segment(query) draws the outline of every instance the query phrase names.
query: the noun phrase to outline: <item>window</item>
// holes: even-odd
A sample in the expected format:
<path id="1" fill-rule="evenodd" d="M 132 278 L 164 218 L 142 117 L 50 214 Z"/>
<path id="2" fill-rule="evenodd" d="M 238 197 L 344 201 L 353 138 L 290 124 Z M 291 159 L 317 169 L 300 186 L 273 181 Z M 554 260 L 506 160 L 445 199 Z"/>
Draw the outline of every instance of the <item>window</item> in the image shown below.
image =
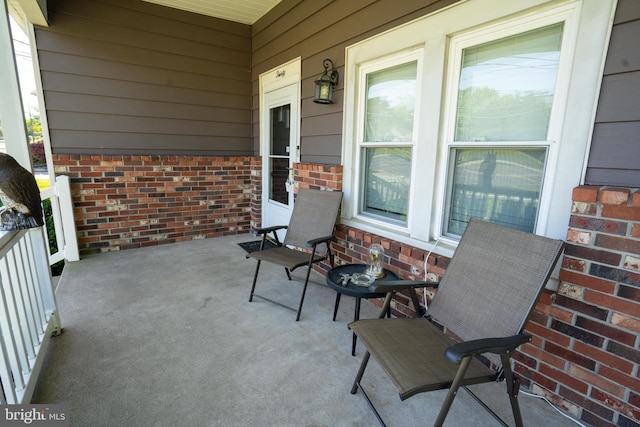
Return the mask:
<path id="1" fill-rule="evenodd" d="M 415 133 L 414 129 L 416 94 L 417 60 L 406 63 L 370 72 L 364 72 L 363 76 L 366 82 L 363 96 L 364 114 L 361 146 L 362 194 L 360 205 L 362 214 L 403 226 L 407 224 L 411 178 L 412 150 Z"/>
<path id="2" fill-rule="evenodd" d="M 473 46 L 459 48 L 461 61 L 457 90 L 453 138 L 449 146 L 450 159 L 447 176 L 449 182 L 443 234 L 455 237 L 460 237 L 470 218 L 475 217 L 530 232 L 535 230 L 549 144 L 547 137 L 552 110 L 560 56 L 563 23 L 552 25 Z"/>
<path id="3" fill-rule="evenodd" d="M 443 239 L 443 246 L 452 249 L 472 216 L 552 237 L 565 238 L 570 214 L 571 190 L 580 183 L 587 153 L 611 18 L 616 7 L 613 0 L 586 1 L 532 0 L 526 3 L 495 0 L 476 0 L 455 5 L 346 48 L 344 107 L 343 158 L 344 166 L 342 223 L 422 248 L 432 248 L 435 240 Z"/>

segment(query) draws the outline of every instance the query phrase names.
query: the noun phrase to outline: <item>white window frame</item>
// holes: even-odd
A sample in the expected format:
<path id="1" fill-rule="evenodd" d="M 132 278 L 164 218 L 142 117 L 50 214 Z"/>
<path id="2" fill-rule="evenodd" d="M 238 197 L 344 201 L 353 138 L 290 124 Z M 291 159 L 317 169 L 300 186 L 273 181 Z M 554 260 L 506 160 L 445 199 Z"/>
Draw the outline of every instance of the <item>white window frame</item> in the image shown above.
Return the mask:
<path id="1" fill-rule="evenodd" d="M 395 142 L 368 142 L 364 141 L 365 120 L 366 90 L 363 90 L 359 95 L 355 144 L 354 161 L 354 168 L 358 177 L 357 185 L 353 188 L 354 199 L 356 203 L 354 214 L 357 219 L 404 233 L 411 229 L 412 209 L 412 202 L 415 198 L 413 192 L 415 187 L 416 171 L 415 150 L 416 152 L 420 109 L 419 97 L 416 96 L 416 102 L 413 120 L 413 133 L 411 141 L 394 143 Z M 362 194 L 364 185 L 364 172 L 362 154 L 364 148 L 374 148 L 377 147 L 410 147 L 412 152 L 408 215 L 406 227 L 393 221 L 385 221 L 381 217 L 363 212 L 363 199 Z M 368 74 L 416 61 L 417 76 L 421 75 L 422 59 L 420 50 L 412 49 L 411 50 L 394 54 L 368 62 L 360 67 L 358 73 L 359 87 L 366 88 Z M 420 87 L 420 79 L 417 79 L 417 91 Z"/>
<path id="2" fill-rule="evenodd" d="M 497 39 L 501 31 L 504 37 L 564 20 L 563 40 L 552 114 L 548 135 L 549 149 L 535 233 L 565 239 L 571 210 L 571 191 L 580 184 L 589 146 L 606 53 L 616 4 L 616 0 L 520 0 L 516 2 L 505 2 L 501 0 L 475 0 L 461 3 L 390 30 L 346 48 L 345 57 L 345 100 L 343 118 L 343 184 L 344 198 L 341 223 L 424 249 L 432 249 L 436 241 L 441 240 L 439 252 L 452 254 L 458 241 L 441 236 L 446 193 L 449 143 L 453 140 L 451 121 L 455 119 L 455 99 L 450 91 L 457 91 L 456 53 L 465 42 L 474 45 L 482 43 L 482 37 Z M 361 127 L 360 90 L 364 89 L 361 80 L 361 68 L 375 60 L 411 51 L 421 57 L 419 72 L 417 141 L 413 155 L 411 198 L 408 228 L 402 229 L 383 222 L 364 218 L 358 213 L 359 161 L 358 131 Z"/>
<path id="3" fill-rule="evenodd" d="M 455 237 L 445 237 L 446 222 L 449 215 L 453 168 L 452 150 L 458 148 L 546 148 L 546 158 L 536 219 L 535 230 L 538 231 L 546 227 L 550 205 L 548 183 L 553 181 L 557 169 L 558 149 L 562 128 L 562 119 L 564 115 L 566 103 L 566 91 L 571 63 L 571 52 L 574 47 L 575 21 L 571 8 L 561 7 L 542 12 L 533 19 L 525 17 L 486 27 L 451 38 L 450 47 L 452 59 L 449 64 L 446 87 L 447 93 L 445 100 L 447 114 L 443 118 L 443 124 L 446 134 L 441 152 L 442 169 L 440 179 L 441 183 L 439 197 L 443 202 L 442 209 L 438 211 L 437 221 L 440 225 L 440 235 L 449 240 L 456 240 Z M 471 144 L 467 141 L 455 141 L 455 132 L 459 84 L 463 49 L 502 39 L 518 34 L 564 22 L 553 102 L 547 131 L 546 140 L 524 141 L 493 141 L 485 143 Z"/>

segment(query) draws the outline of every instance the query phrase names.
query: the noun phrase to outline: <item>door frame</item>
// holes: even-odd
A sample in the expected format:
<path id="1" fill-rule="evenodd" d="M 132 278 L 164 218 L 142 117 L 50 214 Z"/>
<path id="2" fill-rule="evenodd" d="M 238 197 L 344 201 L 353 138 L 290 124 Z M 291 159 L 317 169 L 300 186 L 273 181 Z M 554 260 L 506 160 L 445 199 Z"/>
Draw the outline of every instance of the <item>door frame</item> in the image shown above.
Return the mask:
<path id="1" fill-rule="evenodd" d="M 291 169 L 294 163 L 299 162 L 300 148 L 300 110 L 301 88 L 301 58 L 299 57 L 261 74 L 259 78 L 259 88 L 260 108 L 259 112 L 260 134 L 260 154 L 262 158 L 262 227 L 283 224 L 271 224 L 269 217 L 269 187 L 268 178 L 270 146 L 270 124 L 269 117 L 270 105 L 267 105 L 268 95 L 279 90 L 293 86 L 294 96 L 290 96 L 291 104 L 291 118 L 290 122 L 291 142 L 291 149 L 289 163 Z M 289 218 L 293 209 L 293 190 L 289 194 Z"/>

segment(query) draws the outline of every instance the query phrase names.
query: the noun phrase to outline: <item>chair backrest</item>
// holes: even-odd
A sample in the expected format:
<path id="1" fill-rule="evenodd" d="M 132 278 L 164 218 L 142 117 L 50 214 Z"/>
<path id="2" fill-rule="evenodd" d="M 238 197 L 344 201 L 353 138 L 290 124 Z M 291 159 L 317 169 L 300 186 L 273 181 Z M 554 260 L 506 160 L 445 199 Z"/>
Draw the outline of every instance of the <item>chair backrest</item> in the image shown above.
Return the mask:
<path id="1" fill-rule="evenodd" d="M 520 231 L 490 223 L 472 219 L 468 225 L 440 284 L 428 311 L 429 315 L 463 341 L 491 337 L 504 337 L 521 333 L 564 247 L 564 242 Z"/>
<path id="2" fill-rule="evenodd" d="M 332 235 L 338 214 L 342 197 L 342 192 L 336 191 L 328 191 L 308 189 L 300 189 L 297 195 L 295 202 L 294 207 L 284 241 L 284 244 L 302 248 L 306 248 L 306 244 L 310 239 L 323 237 Z"/>

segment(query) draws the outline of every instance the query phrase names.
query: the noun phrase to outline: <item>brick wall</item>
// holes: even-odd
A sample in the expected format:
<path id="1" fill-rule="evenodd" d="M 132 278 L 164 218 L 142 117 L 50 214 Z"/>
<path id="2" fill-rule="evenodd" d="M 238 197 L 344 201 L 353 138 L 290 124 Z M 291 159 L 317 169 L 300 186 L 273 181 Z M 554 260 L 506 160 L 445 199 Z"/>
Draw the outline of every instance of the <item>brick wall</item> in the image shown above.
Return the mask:
<path id="1" fill-rule="evenodd" d="M 294 166 L 294 180 L 296 187 L 301 188 L 321 189 L 335 191 L 342 191 L 342 176 L 343 166 L 302 163 L 296 163 Z"/>
<path id="2" fill-rule="evenodd" d="M 70 176 L 80 253 L 102 252 L 249 232 L 252 210 L 260 201 L 257 186 L 260 180 L 260 161 L 252 157 L 160 156 L 60 155 L 53 155 L 55 173 Z"/>
<path id="3" fill-rule="evenodd" d="M 561 283 L 557 294 L 545 294 L 527 330 L 534 335 L 534 342 L 524 347 L 516 367 L 522 376 L 534 382 L 533 390 L 548 397 L 557 404 L 588 423 L 597 426 L 640 426 L 640 338 L 640 190 L 583 186 L 574 189 L 572 213 L 560 278 Z"/>

